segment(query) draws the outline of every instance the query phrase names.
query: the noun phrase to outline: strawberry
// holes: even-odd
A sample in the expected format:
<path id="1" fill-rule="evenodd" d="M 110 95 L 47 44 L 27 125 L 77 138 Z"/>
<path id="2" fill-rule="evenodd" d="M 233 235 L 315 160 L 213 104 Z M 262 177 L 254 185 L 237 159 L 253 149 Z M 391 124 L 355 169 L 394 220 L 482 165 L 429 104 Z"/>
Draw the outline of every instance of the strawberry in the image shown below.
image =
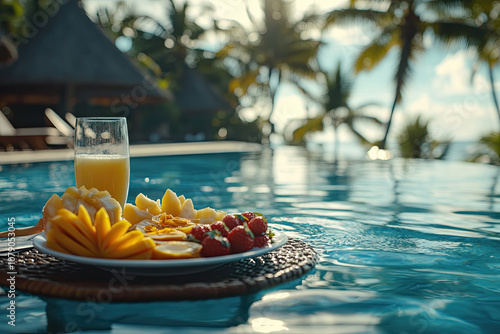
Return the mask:
<path id="1" fill-rule="evenodd" d="M 254 247 L 261 248 L 268 247 L 270 243 L 270 240 L 268 236 L 264 234 L 265 235 L 262 235 L 255 237 L 254 242 Z"/>
<path id="2" fill-rule="evenodd" d="M 252 232 L 246 227 L 242 225 L 239 225 L 232 229 L 227 238 L 231 245 L 231 249 L 232 253 L 241 253 L 249 250 L 253 248 L 254 244 L 254 236 Z"/>
<path id="3" fill-rule="evenodd" d="M 202 257 L 211 257 L 227 255 L 231 253 L 230 243 L 227 238 L 223 237 L 218 231 L 213 231 L 208 233 L 207 232 L 207 237 L 203 240 L 202 245 L 201 253 L 200 253 Z"/>
<path id="4" fill-rule="evenodd" d="M 252 212 L 248 212 L 248 211 L 243 213 L 240 215 L 246 218 L 246 221 L 249 221 L 256 217 L 256 215 Z"/>
<path id="5" fill-rule="evenodd" d="M 200 242 L 201 242 L 206 238 L 207 234 L 207 232 L 209 232 L 212 230 L 211 229 L 210 225 L 202 224 L 200 224 L 193 227 L 190 232 L 193 238 Z"/>
<path id="6" fill-rule="evenodd" d="M 227 227 L 231 230 L 235 227 L 239 225 L 240 225 L 240 220 L 233 215 L 227 214 L 223 219 L 223 221 Z"/>
<path id="7" fill-rule="evenodd" d="M 256 237 L 265 233 L 267 229 L 267 222 L 265 218 L 260 216 L 253 218 L 248 224 L 249 229 L 253 232 Z"/>
<path id="8" fill-rule="evenodd" d="M 213 222 L 210 226 L 212 230 L 218 230 L 221 234 L 223 237 L 227 237 L 230 231 L 228 227 L 226 226 L 224 222 L 220 221 Z"/>

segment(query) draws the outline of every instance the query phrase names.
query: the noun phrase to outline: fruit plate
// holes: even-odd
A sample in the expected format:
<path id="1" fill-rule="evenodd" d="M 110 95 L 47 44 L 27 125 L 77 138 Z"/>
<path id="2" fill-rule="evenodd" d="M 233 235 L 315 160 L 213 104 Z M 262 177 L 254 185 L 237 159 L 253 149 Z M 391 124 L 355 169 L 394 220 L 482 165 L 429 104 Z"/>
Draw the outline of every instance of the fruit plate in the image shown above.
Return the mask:
<path id="1" fill-rule="evenodd" d="M 272 251 L 284 245 L 288 239 L 286 235 L 282 232 L 273 230 L 274 236 L 273 241 L 269 247 L 261 248 L 255 248 L 249 251 L 242 253 L 216 257 L 202 258 L 196 258 L 172 260 L 128 260 L 106 259 L 85 257 L 67 254 L 56 251 L 46 247 L 46 238 L 44 234 L 36 236 L 33 240 L 34 247 L 38 250 L 53 256 L 57 258 L 81 264 L 94 266 L 107 271 L 118 270 L 125 270 L 127 274 L 154 276 L 165 275 L 181 275 L 195 273 L 209 270 L 224 264 L 248 258 L 256 257 Z"/>

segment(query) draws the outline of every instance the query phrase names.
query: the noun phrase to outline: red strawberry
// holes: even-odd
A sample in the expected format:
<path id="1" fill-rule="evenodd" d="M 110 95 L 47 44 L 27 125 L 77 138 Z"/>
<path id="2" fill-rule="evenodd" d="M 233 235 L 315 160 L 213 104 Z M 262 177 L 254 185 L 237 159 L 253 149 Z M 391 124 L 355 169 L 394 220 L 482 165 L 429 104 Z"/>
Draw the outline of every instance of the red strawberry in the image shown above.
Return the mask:
<path id="1" fill-rule="evenodd" d="M 270 240 L 268 236 L 264 234 L 265 235 L 262 235 L 255 237 L 254 242 L 254 247 L 261 248 L 268 247 L 270 243 Z"/>
<path id="2" fill-rule="evenodd" d="M 221 234 L 223 237 L 227 237 L 230 231 L 228 227 L 221 221 L 217 221 L 213 223 L 210 226 L 212 230 L 218 230 Z"/>
<path id="3" fill-rule="evenodd" d="M 227 215 L 223 218 L 223 221 L 227 227 L 231 230 L 240 224 L 240 220 L 233 215 L 229 215 L 231 214 Z"/>
<path id="4" fill-rule="evenodd" d="M 247 212 L 249 211 L 242 213 L 241 216 L 244 216 L 247 220 L 245 221 L 249 221 L 256 217 L 256 215 L 252 212 Z"/>
<path id="5" fill-rule="evenodd" d="M 215 231 L 207 233 L 207 237 L 203 240 L 202 244 L 201 257 L 210 257 L 227 255 L 231 253 L 230 243 L 226 237 L 222 237 L 218 231 Z"/>
<path id="6" fill-rule="evenodd" d="M 201 242 L 206 238 L 208 232 L 212 231 L 210 225 L 202 224 L 200 224 L 195 226 L 191 229 L 190 233 L 195 239 Z"/>
<path id="7" fill-rule="evenodd" d="M 252 232 L 244 226 L 240 225 L 234 228 L 229 234 L 227 238 L 231 245 L 231 249 L 232 253 L 241 253 L 249 250 L 253 248 L 254 244 L 254 237 Z"/>
<path id="8" fill-rule="evenodd" d="M 253 232 L 255 236 L 258 236 L 264 234 L 267 230 L 267 222 L 265 218 L 260 216 L 253 218 L 248 224 L 249 229 Z"/>

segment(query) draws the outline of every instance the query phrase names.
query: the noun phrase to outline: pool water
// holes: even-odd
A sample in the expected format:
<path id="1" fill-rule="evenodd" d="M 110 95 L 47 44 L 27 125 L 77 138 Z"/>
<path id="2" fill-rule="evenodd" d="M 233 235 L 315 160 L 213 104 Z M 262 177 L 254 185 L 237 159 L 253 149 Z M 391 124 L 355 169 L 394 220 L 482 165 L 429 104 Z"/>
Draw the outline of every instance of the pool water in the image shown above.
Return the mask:
<path id="1" fill-rule="evenodd" d="M 254 295 L 195 302 L 178 302 L 100 305 L 89 300 L 85 306 L 109 317 L 111 325 L 99 332 L 98 324 L 89 325 L 88 313 L 78 320 L 74 312 L 83 302 L 46 299 L 22 294 L 17 297 L 16 328 L 9 327 L 5 318 L 0 322 L 0 332 L 38 332 L 94 328 L 88 332 L 111 333 L 255 333 L 285 332 L 292 333 L 500 333 L 500 167 L 453 161 L 392 160 L 386 161 L 346 160 L 334 161 L 333 154 L 307 151 L 303 148 L 284 146 L 258 153 L 175 156 L 131 159 L 130 203 L 140 191 L 152 198 L 161 198 L 166 187 L 192 198 L 196 208 L 210 206 L 230 212 L 258 211 L 267 215 L 273 227 L 311 244 L 320 256 L 316 269 L 298 280 Z M 74 182 L 73 162 L 2 166 L 0 173 L 0 220 L 6 230 L 7 219 L 15 218 L 17 228 L 33 224 L 40 218 L 42 205 L 54 192 L 60 194 Z M 5 311 L 9 300 L 4 292 L 0 297 L 0 308 Z M 69 318 L 78 326 L 67 328 Z"/>

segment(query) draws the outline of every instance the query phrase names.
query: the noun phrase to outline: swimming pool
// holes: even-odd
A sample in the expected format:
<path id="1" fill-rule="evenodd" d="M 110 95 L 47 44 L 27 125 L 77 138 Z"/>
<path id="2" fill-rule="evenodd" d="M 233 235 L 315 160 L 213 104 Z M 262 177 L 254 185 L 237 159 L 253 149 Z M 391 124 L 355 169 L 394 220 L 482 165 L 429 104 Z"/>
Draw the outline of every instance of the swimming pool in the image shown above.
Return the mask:
<path id="1" fill-rule="evenodd" d="M 387 161 L 343 160 L 334 162 L 331 154 L 284 146 L 258 153 L 175 156 L 132 159 L 129 202 L 141 191 L 153 198 L 161 197 L 167 187 L 192 198 L 196 207 L 210 206 L 232 212 L 250 210 L 266 213 L 274 227 L 313 245 L 320 256 L 316 269 L 298 280 L 252 296 L 204 301 L 107 305 L 105 310 L 129 319 L 115 323 L 107 333 L 130 333 L 145 331 L 152 333 L 174 333 L 182 332 L 205 333 L 252 333 L 257 332 L 338 333 L 497 333 L 500 328 L 500 167 L 449 161 L 393 160 Z M 52 193 L 61 193 L 74 182 L 73 162 L 2 166 L 0 173 L 0 220 L 4 226 L 9 218 L 15 218 L 17 227 L 31 225 L 39 219 L 41 206 Z M 18 298 L 15 332 L 43 332 L 47 330 L 47 314 L 53 315 L 75 305 L 68 301 L 46 301 L 34 296 L 22 295 Z M 12 332 L 5 319 L 0 322 L 0 332 Z M 0 308 L 6 310 L 8 299 L 4 293 L 0 298 Z"/>

